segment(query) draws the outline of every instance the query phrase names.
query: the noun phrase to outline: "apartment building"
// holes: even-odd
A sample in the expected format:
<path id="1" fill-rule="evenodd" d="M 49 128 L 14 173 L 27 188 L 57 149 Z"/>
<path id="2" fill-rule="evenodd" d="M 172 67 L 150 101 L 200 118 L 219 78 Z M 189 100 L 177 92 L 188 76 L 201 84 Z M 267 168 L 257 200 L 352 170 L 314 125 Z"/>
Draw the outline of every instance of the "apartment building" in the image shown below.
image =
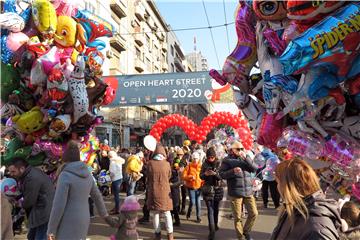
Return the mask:
<path id="1" fill-rule="evenodd" d="M 196 72 L 197 71 L 208 71 L 208 63 L 206 58 L 202 55 L 201 51 L 197 51 L 190 53 L 186 55 L 186 60 L 192 65 Z"/>

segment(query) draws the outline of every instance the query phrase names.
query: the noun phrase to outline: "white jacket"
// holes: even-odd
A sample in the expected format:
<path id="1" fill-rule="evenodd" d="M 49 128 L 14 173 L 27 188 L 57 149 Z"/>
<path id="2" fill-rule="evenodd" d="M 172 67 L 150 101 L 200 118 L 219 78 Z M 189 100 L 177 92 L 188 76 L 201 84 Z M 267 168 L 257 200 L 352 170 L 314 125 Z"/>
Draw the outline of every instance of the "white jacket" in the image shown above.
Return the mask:
<path id="1" fill-rule="evenodd" d="M 120 157 L 115 157 L 117 158 L 111 158 L 110 160 L 110 164 L 109 169 L 111 180 L 114 181 L 118 180 L 123 178 L 122 171 L 122 166 L 125 162 L 125 160 L 124 159 Z"/>

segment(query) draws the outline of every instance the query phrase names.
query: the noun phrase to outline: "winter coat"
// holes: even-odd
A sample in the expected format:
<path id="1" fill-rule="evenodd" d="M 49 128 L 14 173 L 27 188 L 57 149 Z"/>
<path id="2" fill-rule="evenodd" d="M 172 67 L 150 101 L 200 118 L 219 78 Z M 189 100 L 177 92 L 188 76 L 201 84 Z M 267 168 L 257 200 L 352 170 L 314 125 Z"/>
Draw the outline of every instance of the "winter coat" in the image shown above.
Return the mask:
<path id="1" fill-rule="evenodd" d="M 139 237 L 138 233 L 136 228 L 138 219 L 137 216 L 137 211 L 127 211 L 125 212 L 121 211 L 119 217 L 115 219 L 113 218 L 107 221 L 108 224 L 113 227 L 118 228 L 118 230 L 115 235 L 115 239 L 118 240 L 137 240 Z"/>
<path id="2" fill-rule="evenodd" d="M 138 173 L 140 173 L 142 169 L 143 165 L 142 162 L 139 157 L 135 155 L 131 155 L 128 159 L 126 169 L 126 173 L 129 174 L 133 172 Z"/>
<path id="3" fill-rule="evenodd" d="M 107 211 L 103 201 L 102 196 L 97 187 L 85 163 L 79 161 L 66 163 L 66 164 L 58 179 L 54 201 L 48 226 L 47 234 L 54 234 L 57 240 L 73 240 L 86 239 L 87 234 L 90 221 L 90 217 L 88 201 L 89 195 L 90 195 L 96 206 L 101 217 L 105 217 L 107 215 Z"/>
<path id="4" fill-rule="evenodd" d="M 174 168 L 173 167 L 170 180 L 171 194 L 173 205 L 174 208 L 180 205 L 180 190 L 181 180 L 179 174 L 179 172 Z"/>
<path id="5" fill-rule="evenodd" d="M 335 240 L 339 239 L 339 235 L 338 231 L 341 227 L 340 216 L 336 200 L 325 199 L 324 195 L 320 190 L 304 199 L 305 203 L 309 212 L 309 217 L 306 222 L 299 212 L 294 212 L 295 219 L 294 226 L 291 230 L 290 220 L 285 210 L 280 216 L 279 221 L 272 234 L 271 240 L 315 240 L 320 239 Z"/>
<path id="6" fill-rule="evenodd" d="M 11 211 L 12 211 L 12 207 L 4 193 L 1 193 L 1 237 L 0 239 L 9 240 L 15 239 L 14 238 L 13 231 L 12 224 L 13 226 Z"/>
<path id="7" fill-rule="evenodd" d="M 248 155 L 245 160 L 241 159 L 234 155 L 230 155 L 223 159 L 219 172 L 222 179 L 226 179 L 228 188 L 228 195 L 232 197 L 237 197 L 235 198 L 253 196 L 252 179 L 251 174 L 257 171 L 257 167 Z M 242 171 L 238 173 L 234 173 L 233 168 L 240 167 Z"/>
<path id="8" fill-rule="evenodd" d="M 173 206 L 171 196 L 170 183 L 169 181 L 171 177 L 171 168 L 169 163 L 165 160 L 155 160 L 153 159 L 148 162 L 147 167 L 147 206 L 149 210 L 162 211 L 169 211 L 173 209 Z"/>
<path id="9" fill-rule="evenodd" d="M 23 207 L 27 213 L 29 228 L 34 228 L 42 225 L 48 223 L 53 202 L 55 190 L 54 186 L 50 178 L 43 172 L 39 169 L 30 166 L 26 168 L 24 173 L 20 179 L 20 188 L 24 199 L 23 203 Z"/>
<path id="10" fill-rule="evenodd" d="M 204 185 L 202 188 L 202 193 L 204 200 L 208 201 L 209 200 L 214 200 L 218 201 L 222 200 L 224 193 L 223 187 L 221 185 L 221 178 L 219 173 L 220 163 L 219 161 L 213 162 L 211 163 L 206 160 L 203 164 L 201 169 L 200 176 L 201 179 L 204 180 Z M 208 170 L 212 170 L 216 172 L 216 175 L 212 176 L 206 176 L 205 173 Z"/>
<path id="11" fill-rule="evenodd" d="M 109 158 L 107 157 L 103 157 L 101 156 L 99 161 L 99 165 L 101 169 L 101 170 L 105 170 L 107 171 L 109 170 L 110 162 Z"/>
<path id="12" fill-rule="evenodd" d="M 198 163 L 194 163 L 194 162 L 189 163 L 185 169 L 184 169 L 182 177 L 184 181 L 184 185 L 188 188 L 197 190 L 198 188 L 199 190 L 202 185 L 202 181 L 200 177 L 201 166 L 201 162 L 199 161 Z"/>

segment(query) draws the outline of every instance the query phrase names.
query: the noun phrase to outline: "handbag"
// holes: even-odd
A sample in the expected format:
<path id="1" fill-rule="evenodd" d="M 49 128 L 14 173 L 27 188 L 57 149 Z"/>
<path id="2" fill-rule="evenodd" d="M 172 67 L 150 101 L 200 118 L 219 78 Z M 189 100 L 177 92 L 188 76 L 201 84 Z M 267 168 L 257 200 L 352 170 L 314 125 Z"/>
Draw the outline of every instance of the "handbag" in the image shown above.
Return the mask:
<path id="1" fill-rule="evenodd" d="M 208 185 L 206 184 L 202 186 L 201 191 L 204 198 L 213 198 L 215 194 L 215 191 L 214 186 Z"/>

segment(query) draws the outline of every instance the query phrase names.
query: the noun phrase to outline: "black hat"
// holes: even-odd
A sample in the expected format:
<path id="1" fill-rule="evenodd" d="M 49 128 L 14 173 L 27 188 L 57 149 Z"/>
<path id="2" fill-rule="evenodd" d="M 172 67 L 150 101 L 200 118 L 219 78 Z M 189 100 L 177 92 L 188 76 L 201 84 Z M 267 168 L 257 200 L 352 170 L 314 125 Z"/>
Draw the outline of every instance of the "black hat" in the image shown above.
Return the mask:
<path id="1" fill-rule="evenodd" d="M 216 157 L 216 152 L 213 147 L 212 147 L 208 149 L 206 153 L 206 156 L 207 158 L 212 157 Z"/>

